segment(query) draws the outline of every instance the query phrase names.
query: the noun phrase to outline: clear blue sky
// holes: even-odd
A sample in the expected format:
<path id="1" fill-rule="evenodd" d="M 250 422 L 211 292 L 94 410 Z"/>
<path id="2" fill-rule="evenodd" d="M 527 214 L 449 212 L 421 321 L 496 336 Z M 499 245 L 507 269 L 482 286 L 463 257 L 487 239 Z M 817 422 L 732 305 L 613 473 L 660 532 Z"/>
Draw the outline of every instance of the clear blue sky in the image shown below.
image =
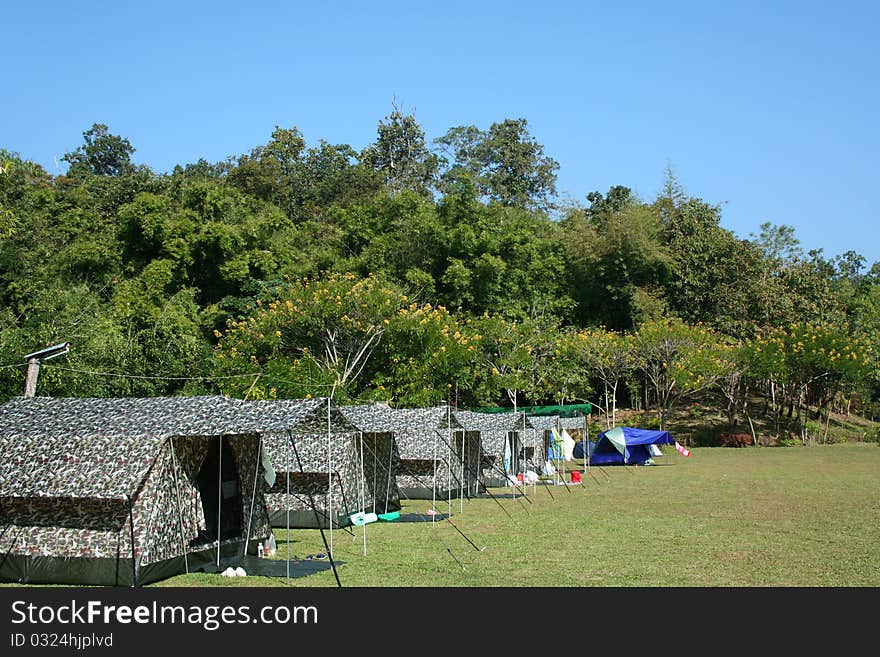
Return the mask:
<path id="1" fill-rule="evenodd" d="M 101 122 L 135 146 L 134 160 L 160 173 L 203 158 L 214 163 L 267 142 L 275 126 L 300 128 L 310 147 L 322 139 L 360 149 L 375 139 L 377 125 L 396 105 L 415 116 L 430 141 L 459 124 L 486 128 L 506 118 L 526 118 L 533 136 L 560 165 L 557 189 L 563 197 L 583 202 L 588 192 L 624 184 L 651 201 L 661 188 L 668 164 L 689 194 L 723 206 L 722 225 L 745 239 L 765 221 L 792 226 L 804 250 L 822 248 L 827 258 L 853 249 L 871 264 L 880 260 L 877 224 L 880 175 L 880 48 L 877 44 L 880 2 L 765 1 L 621 2 L 528 1 L 360 2 L 226 1 L 78 2 L 52 0 L 36 3 L 7 3 L 2 13 L 3 77 L 0 94 L 0 145 L 57 173 L 66 169 L 59 157 L 82 144 L 82 132 Z"/>

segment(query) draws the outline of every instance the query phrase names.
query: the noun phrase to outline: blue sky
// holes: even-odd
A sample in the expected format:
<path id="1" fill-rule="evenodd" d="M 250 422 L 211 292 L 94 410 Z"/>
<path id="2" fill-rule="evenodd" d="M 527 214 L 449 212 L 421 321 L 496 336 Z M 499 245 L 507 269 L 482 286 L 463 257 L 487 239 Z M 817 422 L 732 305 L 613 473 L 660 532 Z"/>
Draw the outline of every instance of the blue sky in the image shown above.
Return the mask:
<path id="1" fill-rule="evenodd" d="M 0 92 L 0 146 L 41 164 L 53 174 L 66 169 L 60 157 L 82 144 L 82 133 L 98 122 L 132 141 L 135 161 L 159 172 L 203 158 L 215 163 L 267 142 L 275 126 L 299 128 L 310 146 L 324 140 L 361 149 L 376 138 L 376 125 L 396 106 L 416 117 L 430 141 L 458 125 L 488 126 L 506 118 L 526 118 L 533 136 L 559 164 L 558 190 L 563 198 L 584 202 L 587 193 L 625 184 L 649 201 L 660 191 L 668 165 L 689 194 L 722 207 L 722 226 L 747 239 L 765 221 L 793 227 L 804 251 L 821 248 L 827 258 L 855 250 L 871 264 L 880 261 L 880 240 L 877 229 L 880 138 L 876 122 L 880 100 L 880 50 L 876 39 L 880 2 L 696 2 L 446 1 L 439 3 L 165 1 L 72 3 L 53 0 L 36 3 L 9 3 L 2 12 L 3 80 Z"/>

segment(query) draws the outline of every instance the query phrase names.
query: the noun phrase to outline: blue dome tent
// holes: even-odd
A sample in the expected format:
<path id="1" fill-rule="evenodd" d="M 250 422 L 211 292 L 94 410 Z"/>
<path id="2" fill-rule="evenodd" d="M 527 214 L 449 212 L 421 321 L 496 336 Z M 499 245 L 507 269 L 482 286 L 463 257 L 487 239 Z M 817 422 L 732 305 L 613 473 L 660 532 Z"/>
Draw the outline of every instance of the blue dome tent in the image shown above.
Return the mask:
<path id="1" fill-rule="evenodd" d="M 651 461 L 652 456 L 651 445 L 668 444 L 673 445 L 677 443 L 667 431 L 652 430 L 629 427 L 617 427 L 600 433 L 595 443 L 589 446 L 589 465 L 644 464 Z M 574 458 L 583 458 L 583 441 L 575 446 Z"/>

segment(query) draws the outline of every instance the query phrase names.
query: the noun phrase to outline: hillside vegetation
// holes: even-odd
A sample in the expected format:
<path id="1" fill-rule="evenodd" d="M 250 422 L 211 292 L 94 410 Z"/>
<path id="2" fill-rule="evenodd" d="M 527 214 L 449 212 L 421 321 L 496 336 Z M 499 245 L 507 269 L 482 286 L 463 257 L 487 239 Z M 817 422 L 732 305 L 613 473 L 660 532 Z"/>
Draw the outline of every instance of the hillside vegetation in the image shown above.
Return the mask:
<path id="1" fill-rule="evenodd" d="M 266 143 L 221 162 L 182 163 L 166 174 L 134 161 L 134 145 L 97 123 L 63 159 L 68 170 L 53 176 L 21 154 L 0 150 L 0 396 L 6 400 L 24 391 L 24 356 L 49 345 L 71 342 L 70 353 L 42 364 L 36 394 L 63 396 L 136 396 L 217 393 L 255 398 L 329 396 L 344 402 L 383 400 L 402 407 L 450 401 L 462 407 L 589 401 L 615 424 L 618 406 L 641 409 L 663 427 L 684 411 L 722 418 L 730 432 L 748 432 L 754 441 L 836 441 L 852 414 L 877 415 L 880 326 L 880 263 L 869 264 L 858 254 L 804 253 L 791 227 L 764 223 L 759 234 L 744 240 L 721 227 L 722 207 L 686 193 L 670 170 L 657 198 L 642 199 L 622 184 L 575 201 L 561 201 L 556 188 L 557 163 L 530 134 L 526 119 L 503 119 L 486 128 L 459 125 L 430 140 L 414 118 L 395 109 L 378 123 L 375 140 L 360 152 L 345 144 L 307 144 L 296 127 L 275 127 Z"/>

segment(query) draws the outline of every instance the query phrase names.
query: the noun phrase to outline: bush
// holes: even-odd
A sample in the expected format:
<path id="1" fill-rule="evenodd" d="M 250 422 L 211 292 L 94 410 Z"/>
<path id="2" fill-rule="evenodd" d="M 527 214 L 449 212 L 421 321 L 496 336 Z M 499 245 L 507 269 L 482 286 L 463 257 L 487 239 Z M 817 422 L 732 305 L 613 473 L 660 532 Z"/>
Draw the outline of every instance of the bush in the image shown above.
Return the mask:
<path id="1" fill-rule="evenodd" d="M 752 438 L 750 434 L 742 433 L 736 433 L 732 434 L 728 433 L 721 433 L 719 436 L 721 446 L 726 447 L 749 447 L 752 443 Z"/>
<path id="2" fill-rule="evenodd" d="M 817 442 L 821 439 L 823 432 L 821 425 L 816 421 L 810 420 L 805 421 L 805 427 L 808 437 L 813 440 Z"/>
<path id="3" fill-rule="evenodd" d="M 688 415 L 690 419 L 702 419 L 705 414 L 704 410 L 699 404 L 695 403 L 688 408 Z"/>
<path id="4" fill-rule="evenodd" d="M 880 444 L 880 425 L 876 425 L 866 430 L 862 435 L 862 441 L 867 442 Z"/>

